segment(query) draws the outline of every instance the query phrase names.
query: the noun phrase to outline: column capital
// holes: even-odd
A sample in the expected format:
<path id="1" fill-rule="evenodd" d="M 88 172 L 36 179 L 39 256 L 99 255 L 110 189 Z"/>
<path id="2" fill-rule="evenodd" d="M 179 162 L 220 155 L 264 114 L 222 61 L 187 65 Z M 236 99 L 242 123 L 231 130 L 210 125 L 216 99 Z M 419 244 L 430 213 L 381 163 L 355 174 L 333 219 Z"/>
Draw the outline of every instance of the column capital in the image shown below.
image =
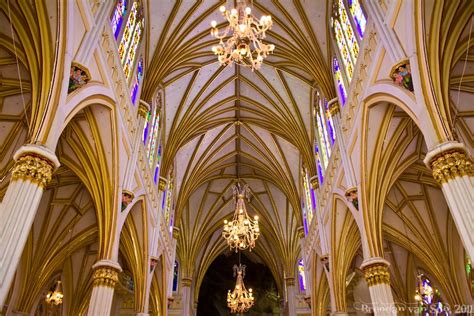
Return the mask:
<path id="1" fill-rule="evenodd" d="M 161 176 L 160 175 L 159 180 L 158 187 L 160 191 L 164 191 L 165 190 L 168 183 L 168 180 L 165 178 Z"/>
<path id="2" fill-rule="evenodd" d="M 99 286 L 115 288 L 115 287 L 118 282 L 118 275 L 122 270 L 119 264 L 114 261 L 108 260 L 101 260 L 94 264 L 92 268 L 94 269 L 93 278 L 93 282 L 94 286 Z"/>
<path id="3" fill-rule="evenodd" d="M 150 105 L 146 102 L 142 100 L 140 100 L 138 108 L 138 113 L 140 117 L 146 118 L 147 115 L 150 109 Z"/>
<path id="4" fill-rule="evenodd" d="M 285 280 L 284 278 L 286 286 L 294 286 L 295 284 L 295 278 L 293 277 L 285 277 Z"/>
<path id="5" fill-rule="evenodd" d="M 367 259 L 362 263 L 361 268 L 363 271 L 367 282 L 369 287 L 381 284 L 390 284 L 390 274 L 388 269 L 390 265 L 389 262 L 382 258 L 375 257 Z"/>
<path id="6" fill-rule="evenodd" d="M 335 102 L 330 105 L 328 105 L 329 107 L 329 112 L 331 116 L 332 117 L 333 117 L 339 113 L 340 111 L 339 101 L 338 103 L 337 101 Z"/>
<path id="7" fill-rule="evenodd" d="M 297 228 L 297 234 L 300 239 L 306 238 L 305 237 L 304 228 L 305 227 L 301 226 Z"/>
<path id="8" fill-rule="evenodd" d="M 27 144 L 18 149 L 14 156 L 15 164 L 12 173 L 12 179 L 19 179 L 28 180 L 32 182 L 37 183 L 40 187 L 45 188 L 51 180 L 53 173 L 60 165 L 59 161 L 55 154 L 49 148 L 39 145 L 31 144 Z"/>
<path id="9" fill-rule="evenodd" d="M 181 282 L 182 286 L 185 287 L 190 287 L 192 283 L 192 278 L 190 277 L 182 277 Z"/>
<path id="10" fill-rule="evenodd" d="M 313 190 L 315 190 L 319 188 L 319 180 L 317 175 L 314 176 L 310 178 L 310 183 Z"/>
<path id="11" fill-rule="evenodd" d="M 174 239 L 178 239 L 180 232 L 180 228 L 179 228 L 175 226 L 173 226 L 172 236 Z"/>
<path id="12" fill-rule="evenodd" d="M 345 196 L 349 202 L 351 202 L 356 209 L 358 209 L 359 203 L 358 205 L 358 200 L 357 187 L 351 187 L 345 191 Z"/>
<path id="13" fill-rule="evenodd" d="M 452 141 L 449 141 L 438 145 L 427 153 L 424 162 L 433 172 L 433 176 L 439 184 L 443 184 L 457 177 L 470 176 L 474 176 L 474 166 L 467 149 L 464 144 Z"/>

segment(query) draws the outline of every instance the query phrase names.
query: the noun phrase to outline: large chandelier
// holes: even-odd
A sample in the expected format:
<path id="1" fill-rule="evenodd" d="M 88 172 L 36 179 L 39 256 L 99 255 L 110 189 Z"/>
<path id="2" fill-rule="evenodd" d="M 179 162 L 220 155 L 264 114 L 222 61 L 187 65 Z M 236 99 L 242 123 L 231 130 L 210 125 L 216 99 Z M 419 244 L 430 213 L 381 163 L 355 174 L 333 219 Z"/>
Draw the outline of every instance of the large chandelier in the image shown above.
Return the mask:
<path id="1" fill-rule="evenodd" d="M 212 50 L 214 54 L 218 56 L 218 60 L 222 66 L 232 65 L 234 62 L 241 65 L 251 67 L 252 71 L 255 69 L 260 69 L 263 59 L 273 52 L 275 46 L 272 44 L 266 44 L 261 41 L 267 36 L 265 32 L 271 28 L 273 23 L 270 15 L 263 15 L 259 20 L 251 14 L 251 8 L 245 4 L 245 0 L 237 0 L 237 7 L 233 8 L 229 11 L 223 6 L 220 7 L 220 11 L 227 20 L 229 24 L 222 32 L 219 31 L 216 20 L 211 22 L 211 35 L 220 40 L 218 45 L 213 46 Z"/>
<path id="2" fill-rule="evenodd" d="M 258 216 L 255 216 L 253 220 L 248 216 L 244 200 L 245 196 L 248 200 L 250 196 L 250 190 L 248 185 L 242 186 L 238 182 L 233 188 L 234 199 L 236 200 L 236 205 L 234 215 L 231 221 L 224 220 L 224 228 L 222 235 L 226 240 L 231 250 L 235 247 L 235 251 L 249 249 L 250 251 L 255 247 L 255 243 L 260 233 L 258 221 Z"/>
<path id="3" fill-rule="evenodd" d="M 236 284 L 234 290 L 231 292 L 229 289 L 227 296 L 227 305 L 230 309 L 232 313 L 243 313 L 249 310 L 253 306 L 255 299 L 254 300 L 252 289 L 246 290 L 243 280 L 245 276 L 245 270 L 246 266 L 239 263 L 240 266 L 234 265 L 234 277 L 237 276 Z"/>
<path id="4" fill-rule="evenodd" d="M 61 290 L 61 281 L 58 280 L 55 285 L 54 289 L 51 289 L 47 294 L 45 300 L 48 304 L 57 305 L 58 305 L 62 304 L 63 300 L 63 294 Z"/>

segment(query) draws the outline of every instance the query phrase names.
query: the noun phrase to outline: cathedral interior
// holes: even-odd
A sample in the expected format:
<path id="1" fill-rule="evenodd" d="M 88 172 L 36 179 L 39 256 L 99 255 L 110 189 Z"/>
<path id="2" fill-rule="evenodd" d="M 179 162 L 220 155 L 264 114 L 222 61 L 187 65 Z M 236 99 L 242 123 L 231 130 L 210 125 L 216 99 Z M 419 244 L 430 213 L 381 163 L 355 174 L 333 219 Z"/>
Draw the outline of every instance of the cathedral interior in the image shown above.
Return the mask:
<path id="1" fill-rule="evenodd" d="M 474 164 L 474 1 L 464 0 L 0 0 L 0 315 L 75 316 L 137 315 L 142 316 L 301 315 L 474 315 Z"/>

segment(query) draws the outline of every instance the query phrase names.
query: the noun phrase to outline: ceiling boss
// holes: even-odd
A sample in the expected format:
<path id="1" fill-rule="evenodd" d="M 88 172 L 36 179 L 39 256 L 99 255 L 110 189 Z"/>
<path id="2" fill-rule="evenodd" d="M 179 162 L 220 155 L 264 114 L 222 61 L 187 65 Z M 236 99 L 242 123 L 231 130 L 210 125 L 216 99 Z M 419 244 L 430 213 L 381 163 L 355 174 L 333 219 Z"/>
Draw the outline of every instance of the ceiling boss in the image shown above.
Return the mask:
<path id="1" fill-rule="evenodd" d="M 244 198 L 250 196 L 250 190 L 248 185 L 242 186 L 238 183 L 233 187 L 234 197 L 236 204 L 234 215 L 231 221 L 224 220 L 224 228 L 222 235 L 226 240 L 231 250 L 235 247 L 235 251 L 248 249 L 250 250 L 255 247 L 255 243 L 260 234 L 258 220 L 258 216 L 255 216 L 253 221 L 249 216 L 246 210 Z"/>
<path id="2" fill-rule="evenodd" d="M 249 67 L 253 70 L 260 68 L 264 59 L 275 49 L 275 45 L 261 42 L 266 36 L 266 31 L 271 29 L 273 23 L 270 15 L 262 15 L 260 19 L 255 18 L 251 13 L 251 8 L 247 6 L 245 0 L 237 0 L 237 7 L 233 8 L 229 11 L 222 5 L 219 10 L 229 23 L 221 33 L 217 27 L 217 23 L 215 20 L 211 22 L 211 35 L 220 40 L 218 45 L 213 46 L 212 50 L 214 54 L 218 56 L 218 60 L 222 66 L 232 65 L 234 63 Z"/>

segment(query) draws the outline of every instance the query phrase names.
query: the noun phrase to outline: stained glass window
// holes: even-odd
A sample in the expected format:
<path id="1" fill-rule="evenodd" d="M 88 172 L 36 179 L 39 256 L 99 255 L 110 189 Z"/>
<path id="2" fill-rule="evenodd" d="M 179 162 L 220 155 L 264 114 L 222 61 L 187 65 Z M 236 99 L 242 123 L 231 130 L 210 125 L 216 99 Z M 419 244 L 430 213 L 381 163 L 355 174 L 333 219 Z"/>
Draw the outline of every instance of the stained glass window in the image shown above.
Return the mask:
<path id="1" fill-rule="evenodd" d="M 132 104 L 135 104 L 136 102 L 139 88 L 143 75 L 143 58 L 140 58 L 138 62 L 136 75 L 135 78 L 134 83 L 132 87 L 131 94 L 131 98 Z"/>
<path id="2" fill-rule="evenodd" d="M 330 155 L 331 155 L 331 148 L 333 141 L 330 142 L 330 136 L 328 128 L 333 126 L 329 123 L 329 119 L 326 115 L 326 106 L 323 101 L 318 92 L 316 92 L 314 105 L 313 110 L 313 115 L 315 123 L 317 137 L 319 157 L 321 161 L 324 171 L 327 167 Z M 335 137 L 332 129 L 332 137 Z"/>
<path id="3" fill-rule="evenodd" d="M 367 21 L 360 4 L 358 0 L 348 0 L 349 8 L 349 10 L 353 18 L 358 32 L 361 39 L 364 35 Z"/>
<path id="4" fill-rule="evenodd" d="M 305 290 L 306 292 L 306 286 L 305 273 L 305 269 L 303 259 L 300 259 L 298 262 L 298 276 L 300 291 L 304 292 Z"/>
<path id="5" fill-rule="evenodd" d="M 336 135 L 334 129 L 334 123 L 332 117 L 331 113 L 330 115 L 329 107 L 327 99 L 324 99 L 324 103 L 325 113 L 327 120 L 326 120 L 328 131 L 328 135 L 331 147 L 334 144 L 336 138 Z"/>
<path id="6" fill-rule="evenodd" d="M 335 0 L 331 22 L 334 38 L 338 53 L 338 58 L 340 62 L 335 58 L 333 62 L 333 70 L 335 77 L 338 93 L 341 100 L 341 104 L 344 105 L 347 98 L 347 87 L 353 78 L 354 70 L 359 54 L 359 42 L 363 37 L 366 27 L 367 21 L 359 0 Z M 354 30 L 355 28 L 359 36 L 357 39 Z M 348 13 L 350 11 L 350 17 Z"/>
<path id="7" fill-rule="evenodd" d="M 161 143 L 158 147 L 156 163 L 154 174 L 154 183 L 157 184 L 158 182 L 160 166 L 161 158 L 161 149 L 162 151 Z"/>
<path id="8" fill-rule="evenodd" d="M 305 170 L 303 170 L 303 183 L 305 198 L 305 205 L 304 212 L 306 216 L 307 223 L 308 229 L 311 224 L 314 215 L 313 206 L 312 187 L 311 189 L 310 182 L 308 172 Z"/>
<path id="9" fill-rule="evenodd" d="M 333 69 L 336 80 L 338 93 L 341 100 L 342 105 L 346 105 L 345 104 L 347 98 L 347 94 L 343 80 L 341 72 L 337 58 L 333 58 Z"/>
<path id="10" fill-rule="evenodd" d="M 147 125 L 146 124 L 146 128 L 150 128 L 149 135 L 149 139 L 147 143 L 145 141 L 146 149 L 146 153 L 150 166 L 152 166 L 154 160 L 157 147 L 159 130 L 160 124 L 160 117 L 159 110 L 155 108 L 155 112 L 153 116 L 153 119 L 149 126 Z M 150 121 L 146 122 L 149 123 Z"/>
<path id="11" fill-rule="evenodd" d="M 165 218 L 165 224 L 166 222 L 169 226 L 171 216 L 172 206 L 173 185 L 173 180 L 174 179 L 170 178 L 168 186 L 168 188 L 166 196 L 166 202 L 164 214 Z"/>
<path id="12" fill-rule="evenodd" d="M 446 311 L 443 303 L 441 300 L 441 295 L 438 289 L 432 286 L 431 282 L 427 276 L 421 273 L 422 274 L 418 274 L 417 286 L 415 292 L 415 300 L 418 302 L 420 311 L 422 315 L 440 314 Z"/>
<path id="13" fill-rule="evenodd" d="M 317 143 L 315 143 L 315 154 L 317 167 L 319 183 L 322 184 L 324 181 L 323 170 L 320 157 L 319 147 Z"/>
<path id="14" fill-rule="evenodd" d="M 173 292 L 177 292 L 178 290 L 179 271 L 179 263 L 176 261 L 175 260 L 174 267 L 173 279 L 172 290 Z"/>
<path id="15" fill-rule="evenodd" d="M 121 30 L 122 23 L 126 12 L 127 1 L 125 0 L 118 0 L 117 3 L 114 13 L 112 17 L 111 22 L 112 31 L 114 35 L 115 39 L 117 39 L 119 34 Z"/>
<path id="16" fill-rule="evenodd" d="M 122 39 L 119 46 L 119 54 L 125 75 L 128 79 L 131 74 L 139 44 L 142 38 L 144 20 L 141 6 L 138 1 L 135 1 L 132 6 L 130 12 L 127 24 L 124 30 Z"/>

